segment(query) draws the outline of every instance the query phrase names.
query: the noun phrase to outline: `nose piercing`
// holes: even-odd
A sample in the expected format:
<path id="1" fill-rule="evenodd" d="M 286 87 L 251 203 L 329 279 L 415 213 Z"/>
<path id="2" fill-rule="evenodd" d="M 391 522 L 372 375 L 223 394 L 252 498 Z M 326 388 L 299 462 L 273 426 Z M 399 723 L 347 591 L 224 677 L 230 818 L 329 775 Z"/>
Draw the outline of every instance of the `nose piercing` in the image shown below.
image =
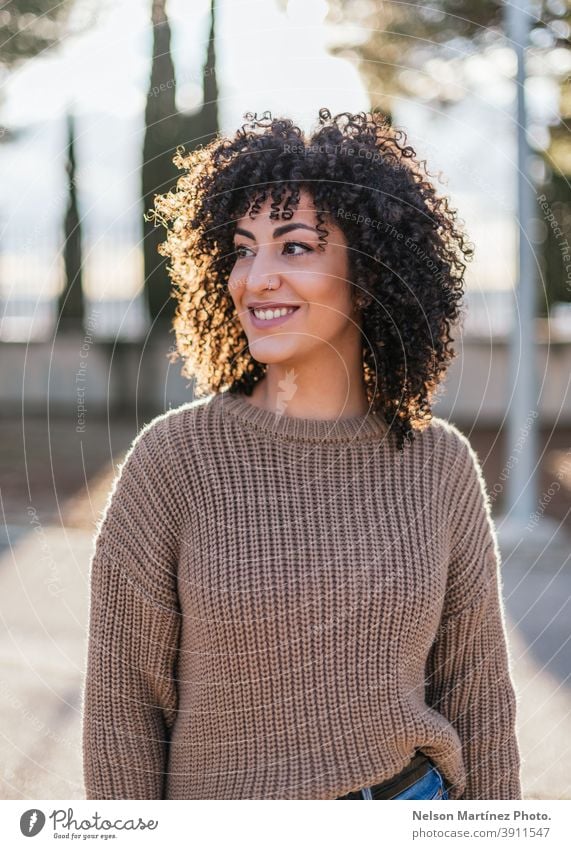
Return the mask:
<path id="1" fill-rule="evenodd" d="M 233 285 L 237 288 L 240 286 L 246 285 L 246 279 L 244 278 L 239 278 Z M 273 288 L 271 281 L 272 281 L 272 278 L 269 278 L 267 287 L 265 288 L 268 290 L 272 290 Z"/>

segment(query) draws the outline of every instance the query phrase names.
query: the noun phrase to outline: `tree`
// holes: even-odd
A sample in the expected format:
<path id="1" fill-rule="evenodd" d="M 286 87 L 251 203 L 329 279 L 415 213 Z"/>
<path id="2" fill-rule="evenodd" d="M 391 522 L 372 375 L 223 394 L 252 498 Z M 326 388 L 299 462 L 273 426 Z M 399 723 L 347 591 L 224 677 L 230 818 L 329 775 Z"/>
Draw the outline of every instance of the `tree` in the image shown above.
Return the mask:
<path id="1" fill-rule="evenodd" d="M 506 47 L 505 24 L 505 2 L 498 0 L 433 0 L 428 4 L 409 2 L 363 2 L 359 0 L 329 0 L 329 21 L 335 27 L 336 43 L 332 50 L 333 54 L 356 59 L 373 105 L 390 115 L 396 96 L 429 102 L 441 111 L 466 96 L 467 88 L 463 83 L 466 61 L 472 56 L 489 48 Z M 532 18 L 529 50 L 529 78 L 551 76 L 561 87 L 561 121 L 555 126 L 549 127 L 550 143 L 536 152 L 544 159 L 546 177 L 541 189 L 554 205 L 554 212 L 563 229 L 571 219 L 571 135 L 569 131 L 571 104 L 569 69 L 571 65 L 571 3 L 567 0 L 536 0 L 528 5 Z M 546 272 L 547 294 L 538 311 L 545 314 L 547 306 L 557 300 L 571 301 L 571 286 L 566 281 L 561 247 L 556 241 L 553 228 L 548 227 L 544 241 L 544 255 L 541 260 Z"/>
<path id="2" fill-rule="evenodd" d="M 462 75 L 462 66 L 466 59 L 488 47 L 504 45 L 505 2 L 501 0 L 433 0 L 428 4 L 408 2 L 385 2 L 363 3 L 358 0 L 330 0 L 330 20 L 336 24 L 337 42 L 332 52 L 337 55 L 350 55 L 356 57 L 373 101 L 389 105 L 395 95 L 417 97 L 435 102 L 441 107 L 457 101 L 462 94 L 456 82 Z M 532 17 L 531 42 L 537 54 L 558 48 L 569 49 L 570 8 L 568 0 L 535 0 L 530 6 Z M 347 40 L 342 37 L 345 30 L 348 34 Z M 361 40 L 356 40 L 355 33 L 359 34 Z"/>
<path id="3" fill-rule="evenodd" d="M 571 278 L 569 261 L 571 237 L 571 146 L 569 129 L 571 122 L 571 77 L 567 77 L 561 86 L 560 109 L 561 121 L 550 129 L 550 143 L 545 156 L 547 173 L 544 188 L 549 210 L 555 218 L 544 221 L 542 237 L 543 253 L 541 259 L 542 270 L 546 281 L 546 293 L 540 304 L 540 312 L 545 315 L 554 302 L 571 302 Z"/>
<path id="4" fill-rule="evenodd" d="M 82 255 L 80 218 L 78 208 L 76 186 L 75 140 L 73 116 L 68 114 L 66 118 L 68 135 L 68 161 L 66 165 L 66 170 L 68 177 L 68 203 L 64 223 L 65 242 L 63 253 L 65 273 L 65 286 L 59 297 L 58 306 L 59 326 L 61 330 L 82 330 L 84 307 L 84 301 L 82 283 Z"/>
<path id="5" fill-rule="evenodd" d="M 171 30 L 166 11 L 166 0 L 153 0 L 151 18 L 153 29 L 153 50 L 150 79 L 145 112 L 145 134 L 143 151 L 142 190 L 145 211 L 150 208 L 155 193 L 168 191 L 176 181 L 176 169 L 172 162 L 180 130 L 180 120 L 175 103 L 175 70 L 170 50 Z M 162 234 L 151 224 L 144 227 L 144 262 L 145 284 L 151 320 L 156 321 L 171 320 L 174 309 L 169 301 L 169 283 L 164 260 L 156 251 Z"/>
<path id="6" fill-rule="evenodd" d="M 218 132 L 215 39 L 215 2 L 211 0 L 209 41 L 206 59 L 203 69 L 203 104 L 196 114 L 187 116 L 178 112 L 176 105 L 176 75 L 170 50 L 171 32 L 166 10 L 166 0 L 152 0 L 153 50 L 150 80 L 145 115 L 145 133 L 142 174 L 142 192 L 145 211 L 144 250 L 145 285 L 151 321 L 161 335 L 166 325 L 171 326 L 176 304 L 171 291 L 171 283 L 166 266 L 167 258 L 159 256 L 157 248 L 164 238 L 164 231 L 154 220 L 152 212 L 154 195 L 174 188 L 179 173 L 172 160 L 178 146 L 182 144 L 189 150 L 208 141 Z"/>
<path id="7" fill-rule="evenodd" d="M 203 102 L 201 108 L 194 114 L 182 116 L 183 128 L 182 142 L 187 150 L 192 150 L 202 144 L 207 144 L 219 130 L 218 113 L 218 89 L 216 71 L 215 16 L 215 0 L 211 0 L 210 13 L 210 22 L 208 43 L 206 59 L 203 69 Z"/>
<path id="8" fill-rule="evenodd" d="M 2 7 L 0 15 L 0 65 L 10 68 L 29 58 L 52 48 L 58 44 L 66 27 L 72 5 L 71 0 L 8 0 Z"/>
<path id="9" fill-rule="evenodd" d="M 0 78 L 29 59 L 56 47 L 64 37 L 72 33 L 76 35 L 92 26 L 99 12 L 95 5 L 83 6 L 83 19 L 78 19 L 74 27 L 70 26 L 70 14 L 74 7 L 73 0 L 9 0 L 0 6 Z M 9 127 L 0 126 L 0 143 L 16 140 L 20 134 L 13 131 Z"/>

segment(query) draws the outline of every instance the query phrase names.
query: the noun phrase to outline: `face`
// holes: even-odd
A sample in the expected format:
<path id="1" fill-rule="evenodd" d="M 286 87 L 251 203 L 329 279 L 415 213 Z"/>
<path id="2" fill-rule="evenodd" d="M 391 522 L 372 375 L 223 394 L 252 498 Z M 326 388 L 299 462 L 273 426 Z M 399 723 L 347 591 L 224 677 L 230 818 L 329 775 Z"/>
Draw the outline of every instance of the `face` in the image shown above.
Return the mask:
<path id="1" fill-rule="evenodd" d="M 316 354 L 327 345 L 329 355 L 332 348 L 341 352 L 346 344 L 353 344 L 360 331 L 353 310 L 346 240 L 340 228 L 331 220 L 325 221 L 328 234 L 325 250 L 318 250 L 319 238 L 315 209 L 311 196 L 307 191 L 301 191 L 298 207 L 289 221 L 270 219 L 271 199 L 267 200 L 253 220 L 245 216 L 237 222 L 234 238 L 236 260 L 228 281 L 231 295 L 248 340 L 251 355 L 260 362 L 292 364 L 297 360 Z M 268 309 L 277 317 L 266 319 Z M 252 308 L 259 307 L 263 312 L 256 314 Z"/>

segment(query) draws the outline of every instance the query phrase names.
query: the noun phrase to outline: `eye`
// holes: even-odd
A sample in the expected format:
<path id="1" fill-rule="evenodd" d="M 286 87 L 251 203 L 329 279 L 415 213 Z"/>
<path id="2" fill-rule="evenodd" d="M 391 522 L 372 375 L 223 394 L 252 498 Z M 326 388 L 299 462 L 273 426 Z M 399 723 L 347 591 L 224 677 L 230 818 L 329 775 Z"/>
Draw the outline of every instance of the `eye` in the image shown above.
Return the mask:
<path id="1" fill-rule="evenodd" d="M 306 244 L 298 242 L 284 242 L 284 252 L 286 255 L 295 256 L 303 255 L 303 252 L 311 252 L 314 250 Z M 288 255 L 285 249 L 291 246 L 303 249 L 301 253 L 289 253 Z"/>
<path id="2" fill-rule="evenodd" d="M 247 246 L 243 245 L 237 245 L 235 248 L 235 255 L 237 258 L 241 258 L 247 255 L 241 252 L 250 250 Z"/>
<path id="3" fill-rule="evenodd" d="M 300 256 L 307 252 L 313 252 L 313 248 L 303 243 L 299 242 L 287 241 L 289 242 L 284 242 L 283 250 L 283 254 L 289 256 Z M 234 253 L 237 259 L 243 258 L 251 254 L 252 249 L 245 245 L 236 245 Z M 294 251 L 289 249 L 298 249 L 295 253 Z"/>

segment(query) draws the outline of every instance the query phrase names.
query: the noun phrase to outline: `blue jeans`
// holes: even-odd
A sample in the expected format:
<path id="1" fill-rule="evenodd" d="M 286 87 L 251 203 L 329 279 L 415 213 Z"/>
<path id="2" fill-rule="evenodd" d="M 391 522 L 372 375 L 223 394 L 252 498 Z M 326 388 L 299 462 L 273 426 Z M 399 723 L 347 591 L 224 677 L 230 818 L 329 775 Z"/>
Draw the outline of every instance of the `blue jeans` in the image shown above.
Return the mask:
<path id="1" fill-rule="evenodd" d="M 425 775 L 411 786 L 401 793 L 394 797 L 394 799 L 429 800 L 448 800 L 448 794 L 444 780 L 441 774 L 437 768 L 433 767 L 430 772 Z"/>
<path id="2" fill-rule="evenodd" d="M 445 782 L 441 774 L 434 765 L 429 772 L 415 782 L 404 791 L 396 796 L 392 797 L 391 801 L 400 799 L 405 800 L 446 800 L 449 798 Z M 354 795 L 356 799 L 374 800 L 374 798 L 371 787 L 364 787 Z"/>

